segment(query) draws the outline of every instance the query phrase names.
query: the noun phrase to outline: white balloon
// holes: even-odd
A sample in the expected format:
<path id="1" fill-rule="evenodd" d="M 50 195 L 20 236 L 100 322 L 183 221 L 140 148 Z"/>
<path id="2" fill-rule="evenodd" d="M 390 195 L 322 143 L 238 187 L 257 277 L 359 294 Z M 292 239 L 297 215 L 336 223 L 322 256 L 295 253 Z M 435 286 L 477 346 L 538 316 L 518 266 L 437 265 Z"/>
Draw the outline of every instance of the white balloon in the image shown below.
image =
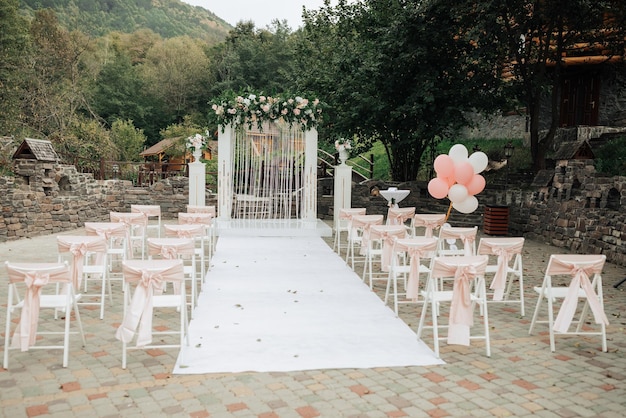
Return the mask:
<path id="1" fill-rule="evenodd" d="M 468 151 L 467 149 L 464 145 L 460 144 L 454 144 L 450 149 L 448 154 L 452 159 L 453 161 L 458 162 L 463 162 L 467 160 L 468 158 Z"/>
<path id="2" fill-rule="evenodd" d="M 477 174 L 483 171 L 487 167 L 488 163 L 488 156 L 484 153 L 480 151 L 471 154 L 468 159 L 474 170 L 474 173 Z"/>
<path id="3" fill-rule="evenodd" d="M 464 201 L 468 196 L 468 191 L 465 185 L 459 184 L 455 184 L 451 186 L 448 192 L 448 197 L 451 202 L 455 203 L 459 203 Z"/>
<path id="4" fill-rule="evenodd" d="M 462 213 L 468 214 L 474 212 L 478 207 L 478 199 L 474 196 L 468 196 L 465 200 L 459 203 L 453 203 L 453 208 Z"/>

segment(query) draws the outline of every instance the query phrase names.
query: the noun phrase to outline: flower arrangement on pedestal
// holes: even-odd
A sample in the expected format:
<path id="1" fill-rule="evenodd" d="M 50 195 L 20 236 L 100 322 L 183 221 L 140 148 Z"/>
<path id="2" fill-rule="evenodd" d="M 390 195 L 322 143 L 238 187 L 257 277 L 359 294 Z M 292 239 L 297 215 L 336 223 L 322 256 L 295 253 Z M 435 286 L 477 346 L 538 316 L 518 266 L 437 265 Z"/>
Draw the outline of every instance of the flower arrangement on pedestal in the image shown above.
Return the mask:
<path id="1" fill-rule="evenodd" d="M 316 127 L 321 120 L 323 105 L 318 98 L 312 100 L 299 96 L 292 97 L 284 96 L 266 96 L 262 94 L 235 94 L 230 92 L 211 102 L 212 109 L 219 125 L 225 126 L 231 124 L 236 128 L 246 124 L 250 129 L 255 123 L 260 130 L 264 122 L 282 120 L 290 125 L 299 125 L 302 130 L 308 130 Z"/>
<path id="2" fill-rule="evenodd" d="M 341 138 L 335 141 L 335 149 L 338 151 L 341 164 L 345 164 L 345 161 L 348 159 L 349 155 L 349 150 L 352 148 L 349 140 L 342 138 Z"/>
<path id="3" fill-rule="evenodd" d="M 202 155 L 203 150 L 206 149 L 207 139 L 206 139 L 209 135 L 208 130 L 204 136 L 200 134 L 196 134 L 188 137 L 186 141 L 186 145 L 187 149 L 191 150 L 192 154 L 194 157 L 194 162 L 199 162 Z"/>

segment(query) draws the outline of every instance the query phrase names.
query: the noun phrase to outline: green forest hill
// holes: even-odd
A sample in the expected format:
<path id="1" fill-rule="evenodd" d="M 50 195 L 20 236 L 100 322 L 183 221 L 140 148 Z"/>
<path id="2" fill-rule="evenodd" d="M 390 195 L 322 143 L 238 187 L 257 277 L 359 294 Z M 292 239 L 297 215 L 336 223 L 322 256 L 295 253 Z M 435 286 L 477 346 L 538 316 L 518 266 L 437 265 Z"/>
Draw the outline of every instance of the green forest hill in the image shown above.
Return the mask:
<path id="1" fill-rule="evenodd" d="M 190 5 L 178 0 L 20 0 L 20 10 L 29 20 L 33 17 L 36 10 L 48 8 L 54 10 L 61 24 L 69 30 L 77 30 L 95 37 L 101 36 L 114 31 L 125 33 L 131 33 L 141 29 L 149 29 L 166 39 L 185 35 L 206 41 L 210 44 L 218 43 L 224 40 L 232 27 L 225 21 L 206 9 Z"/>

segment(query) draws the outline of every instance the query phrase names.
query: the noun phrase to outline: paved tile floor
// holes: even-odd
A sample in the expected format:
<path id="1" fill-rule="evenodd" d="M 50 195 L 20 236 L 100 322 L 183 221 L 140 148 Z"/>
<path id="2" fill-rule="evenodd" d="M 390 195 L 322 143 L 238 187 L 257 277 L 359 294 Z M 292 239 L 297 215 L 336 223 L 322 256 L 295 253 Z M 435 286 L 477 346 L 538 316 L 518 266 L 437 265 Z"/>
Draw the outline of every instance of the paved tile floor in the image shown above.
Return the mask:
<path id="1" fill-rule="evenodd" d="M 469 347 L 442 345 L 441 354 L 447 364 L 442 366 L 362 369 L 320 370 L 283 373 L 252 373 L 193 375 L 171 375 L 177 350 L 134 351 L 130 353 L 128 369 L 121 369 L 121 344 L 113 335 L 121 320 L 119 284 L 115 284 L 116 302 L 108 307 L 104 320 L 99 319 L 96 307 L 80 308 L 88 342 L 85 348 L 72 338 L 69 368 L 61 368 L 61 351 L 38 350 L 24 353 L 12 350 L 9 370 L 0 369 L 0 417 L 64 417 L 75 416 L 122 417 L 165 416 L 188 417 L 433 417 L 458 416 L 623 417 L 626 410 L 626 284 L 617 289 L 612 286 L 626 276 L 626 269 L 607 264 L 604 270 L 605 309 L 610 322 L 608 353 L 601 352 L 599 338 L 562 337 L 557 339 L 557 352 L 550 352 L 547 331 L 543 326 L 535 335 L 528 336 L 528 328 L 536 300 L 532 287 L 540 285 L 549 255 L 563 251 L 527 240 L 523 255 L 526 289 L 526 317 L 520 317 L 518 308 L 512 305 L 490 305 L 492 355 L 487 359 L 482 342 L 475 342 Z M 56 261 L 56 238 L 52 235 L 0 244 L 0 261 Z M 419 311 L 416 305 L 401 305 L 401 318 L 416 329 Z M 0 302 L 6 307 L 6 288 L 0 287 Z M 384 283 L 377 282 L 374 290 L 382 296 Z M 6 271 L 0 269 L 0 280 L 6 284 Z M 82 234 L 79 229 L 66 234 Z M 5 308 L 0 319 L 5 323 Z"/>

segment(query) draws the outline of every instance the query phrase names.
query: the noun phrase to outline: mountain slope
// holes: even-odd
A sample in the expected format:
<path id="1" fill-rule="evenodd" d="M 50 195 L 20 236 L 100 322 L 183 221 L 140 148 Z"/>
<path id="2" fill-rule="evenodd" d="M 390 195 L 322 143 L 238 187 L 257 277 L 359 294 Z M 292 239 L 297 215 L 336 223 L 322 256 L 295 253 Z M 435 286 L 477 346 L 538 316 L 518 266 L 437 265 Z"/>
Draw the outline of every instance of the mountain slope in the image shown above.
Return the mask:
<path id="1" fill-rule="evenodd" d="M 20 10 L 26 17 L 33 17 L 36 10 L 45 8 L 49 8 L 55 11 L 60 23 L 70 30 L 78 30 L 93 36 L 100 36 L 113 31 L 131 33 L 137 30 L 146 28 L 151 30 L 165 38 L 187 35 L 194 38 L 204 39 L 210 43 L 222 42 L 232 27 L 223 20 L 211 12 L 201 7 L 195 7 L 177 0 L 20 0 Z"/>

